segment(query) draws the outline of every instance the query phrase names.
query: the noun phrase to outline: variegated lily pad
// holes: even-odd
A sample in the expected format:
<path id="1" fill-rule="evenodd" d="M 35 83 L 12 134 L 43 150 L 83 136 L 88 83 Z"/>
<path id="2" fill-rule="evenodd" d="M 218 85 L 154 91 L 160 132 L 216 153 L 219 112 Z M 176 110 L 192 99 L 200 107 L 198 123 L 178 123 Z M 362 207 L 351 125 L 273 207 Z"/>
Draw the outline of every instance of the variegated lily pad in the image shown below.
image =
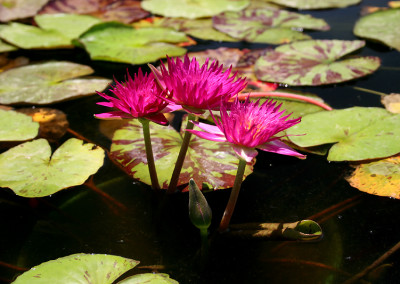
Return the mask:
<path id="1" fill-rule="evenodd" d="M 287 133 L 291 142 L 301 147 L 310 147 L 319 145 L 336 143 L 331 148 L 328 155 L 328 160 L 335 161 L 355 161 L 388 157 L 400 153 L 400 127 L 400 115 L 394 115 L 382 108 L 370 108 L 355 107 L 347 109 L 313 113 L 304 116 L 301 123 L 294 126 L 288 129 Z"/>
<path id="2" fill-rule="evenodd" d="M 345 7 L 357 4 L 362 0 L 323 0 L 325 1 L 317 0 L 269 0 L 272 2 L 283 6 L 300 9 L 319 9 L 338 8 Z"/>
<path id="3" fill-rule="evenodd" d="M 105 79 L 88 78 L 74 79 L 75 78 L 93 73 L 93 71 L 89 66 L 68 62 L 46 62 L 48 63 L 37 64 L 25 66 L 8 70 L 4 72 L 0 73 L 0 104 L 6 104 L 23 103 L 48 104 L 87 95 L 93 94 L 95 90 L 102 91 L 107 87 L 111 80 Z"/>
<path id="4" fill-rule="evenodd" d="M 17 19 L 25 18 L 33 16 L 50 0 L 4 0 L 0 2 L 0 22 L 5 22 Z"/>
<path id="5" fill-rule="evenodd" d="M 329 29 L 329 25 L 322 19 L 317 19 L 309 15 L 300 14 L 283 10 L 271 9 L 264 9 L 244 10 L 240 12 L 226 12 L 213 17 L 213 25 L 216 29 L 229 35 L 234 38 L 251 42 L 256 42 L 276 44 L 286 43 L 298 40 L 310 39 L 310 37 L 300 32 L 293 29 L 294 28 L 324 30 Z"/>
<path id="6" fill-rule="evenodd" d="M 310 85 L 314 86 L 319 85 L 338 83 L 358 78 L 370 74 L 379 68 L 380 64 L 380 58 L 371 56 L 351 58 L 335 61 L 342 57 L 364 46 L 365 41 L 321 40 L 311 40 L 307 41 L 296 42 L 277 47 L 275 50 L 258 59 L 255 66 L 256 75 L 260 80 L 283 83 L 295 86 Z"/>
<path id="7" fill-rule="evenodd" d="M 38 134 L 39 127 L 39 123 L 32 121 L 32 118 L 30 116 L 11 110 L 4 110 L 0 109 L 0 141 L 23 141 L 35 138 Z"/>
<path id="8" fill-rule="evenodd" d="M 382 42 L 387 45 L 400 51 L 400 8 L 395 9 L 390 9 L 370 14 L 363 17 L 357 21 L 354 30 L 354 34 L 360 37 L 377 41 Z"/>
<path id="9" fill-rule="evenodd" d="M 194 1 L 180 0 L 143 0 L 142 5 L 143 9 L 147 10 L 155 14 L 161 15 L 167 17 L 179 17 L 192 19 L 206 17 L 210 17 L 218 14 L 225 11 L 239 11 L 243 9 L 250 4 L 248 0 L 217 0 L 219 1 L 211 0 Z"/>
<path id="10" fill-rule="evenodd" d="M 198 184 L 207 183 L 211 188 L 218 189 L 232 187 L 236 174 L 239 159 L 228 143 L 219 143 L 195 137 L 192 137 L 180 177 L 178 185 L 187 184 L 191 178 L 195 179 Z M 133 177 L 147 184 L 151 184 L 148 170 L 141 124 L 135 120 L 131 120 L 126 126 L 115 132 L 112 142 L 111 149 L 111 156 L 124 166 L 127 172 L 132 174 Z M 159 181 L 162 188 L 167 189 L 173 170 L 173 166 L 176 161 L 181 145 L 182 139 L 179 133 L 170 126 L 166 127 L 151 123 L 151 138 L 157 172 Z M 252 165 L 248 165 L 246 168 L 245 176 L 249 175 L 252 171 Z"/>
<path id="11" fill-rule="evenodd" d="M 85 47 L 93 60 L 101 60 L 130 63 L 133 64 L 142 64 L 155 61 L 168 55 L 172 57 L 182 55 L 186 53 L 186 49 L 170 43 L 179 43 L 188 41 L 186 34 L 166 28 L 147 28 L 135 29 L 129 26 L 117 23 L 103 23 L 95 26 L 81 36 L 79 40 Z"/>

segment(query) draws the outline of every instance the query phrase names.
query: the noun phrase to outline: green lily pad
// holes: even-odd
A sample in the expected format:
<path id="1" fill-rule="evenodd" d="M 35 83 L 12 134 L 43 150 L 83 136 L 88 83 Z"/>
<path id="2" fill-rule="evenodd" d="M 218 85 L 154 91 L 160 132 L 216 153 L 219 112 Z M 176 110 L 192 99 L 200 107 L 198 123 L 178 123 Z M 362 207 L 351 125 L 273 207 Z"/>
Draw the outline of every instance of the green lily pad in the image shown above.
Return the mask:
<path id="1" fill-rule="evenodd" d="M 360 0 L 326 0 L 322 1 L 318 0 L 271 0 L 269 1 L 283 6 L 300 9 L 320 9 L 337 8 L 341 8 L 357 4 L 362 1 Z"/>
<path id="2" fill-rule="evenodd" d="M 215 189 L 219 189 L 232 187 L 236 174 L 239 159 L 229 143 L 219 143 L 199 138 L 193 135 L 189 147 L 183 166 L 178 185 L 187 184 L 192 177 L 199 184 L 204 183 Z M 125 126 L 115 132 L 112 142 L 111 149 L 111 156 L 125 167 L 126 171 L 131 174 L 136 179 L 150 185 L 151 181 L 149 175 L 141 124 L 134 119 Z M 165 189 L 167 188 L 173 171 L 173 166 L 175 163 L 182 143 L 182 139 L 179 133 L 169 126 L 167 127 L 151 123 L 150 126 L 153 151 L 160 186 Z M 247 165 L 245 175 L 246 176 L 252 173 L 253 165 Z"/>
<path id="3" fill-rule="evenodd" d="M 7 187 L 13 190 L 17 195 L 25 197 L 41 197 L 50 195 L 65 188 L 79 185 L 85 182 L 89 176 L 94 174 L 103 165 L 104 155 L 104 151 L 100 148 L 91 143 L 83 144 L 83 141 L 73 138 L 71 138 L 62 145 L 52 154 L 50 144 L 44 139 L 40 139 L 29 142 L 26 142 L 8 150 L 0 155 L 0 187 Z"/>
<path id="4" fill-rule="evenodd" d="M 335 61 L 340 58 L 364 46 L 365 41 L 321 40 L 309 40 L 283 45 L 278 47 L 273 51 L 258 59 L 255 65 L 255 71 L 256 75 L 260 80 L 283 83 L 295 86 L 312 85 L 312 86 L 337 83 L 355 79 L 372 73 L 378 69 L 380 65 L 380 58 L 371 56 L 345 59 L 339 61 Z"/>
<path id="5" fill-rule="evenodd" d="M 277 44 L 286 43 L 298 40 L 310 39 L 310 37 L 298 31 L 293 28 L 300 28 L 321 30 L 325 30 L 329 29 L 329 25 L 324 20 L 315 18 L 309 15 L 305 15 L 284 10 L 270 9 L 263 9 L 245 10 L 238 12 L 226 12 L 213 17 L 213 26 L 218 30 L 231 36 L 231 37 L 250 42 L 255 42 Z"/>
<path id="6" fill-rule="evenodd" d="M 117 283 L 120 284 L 139 284 L 143 283 L 154 284 L 178 284 L 178 282 L 170 278 L 169 275 L 162 273 L 143 273 L 145 274 L 140 274 L 129 277 Z"/>
<path id="7" fill-rule="evenodd" d="M 33 16 L 50 0 L 4 0 L 0 2 L 0 22 L 5 22 L 17 19 L 25 18 Z"/>
<path id="8" fill-rule="evenodd" d="M 38 134 L 39 127 L 39 123 L 32 121 L 31 117 L 27 115 L 10 110 L 4 110 L 0 109 L 0 141 L 23 141 L 35 138 Z"/>
<path id="9" fill-rule="evenodd" d="M 169 43 L 175 43 L 186 42 L 187 38 L 185 34 L 171 29 L 163 28 L 147 28 L 137 29 L 118 23 L 103 23 L 95 26 L 81 36 L 79 40 L 85 47 L 93 60 L 102 60 L 135 64 L 142 64 L 155 61 L 166 56 L 180 56 L 186 53 L 186 49 Z"/>
<path id="10" fill-rule="evenodd" d="M 192 19 L 206 17 L 210 17 L 218 14 L 225 11 L 239 11 L 243 9 L 249 5 L 249 1 L 245 0 L 219 0 L 217 1 L 211 0 L 193 1 L 181 0 L 143 0 L 142 3 L 142 8 L 151 12 L 155 14 L 161 15 L 167 17 L 179 17 Z"/>
<path id="11" fill-rule="evenodd" d="M 348 109 L 319 112 L 307 115 L 302 118 L 302 122 L 288 129 L 287 133 L 291 142 L 301 147 L 310 147 L 319 145 L 336 143 L 331 148 L 328 155 L 328 160 L 333 161 L 356 161 L 370 159 L 382 158 L 394 155 L 400 152 L 400 145 L 398 142 L 400 139 L 400 115 L 393 115 L 384 109 L 380 108 L 372 108 L 354 107 Z"/>
<path id="12" fill-rule="evenodd" d="M 93 73 L 93 70 L 89 66 L 66 62 L 50 62 L 25 66 L 8 70 L 4 72 L 0 73 L 0 104 L 26 103 L 41 104 L 48 104 L 87 95 L 93 94 L 96 90 L 101 91 L 105 89 L 111 81 L 107 79 L 73 79 L 73 78 L 86 75 Z"/>
<path id="13" fill-rule="evenodd" d="M 17 47 L 16 47 L 5 42 L 1 40 L 0 41 L 0 53 L 5 52 L 7 52 L 17 50 Z M 0 31 L 5 27 L 7 27 L 7 25 L 0 25 Z"/>
<path id="14" fill-rule="evenodd" d="M 127 271 L 135 267 L 139 262 L 134 260 L 112 255 L 92 254 L 75 254 L 45 262 L 32 268 L 18 277 L 13 283 L 16 284 L 38 283 L 43 284 L 68 283 L 85 283 L 108 284 L 113 283 L 116 279 Z"/>
<path id="15" fill-rule="evenodd" d="M 400 8 L 395 9 L 390 9 L 376 12 L 365 16 L 358 20 L 355 25 L 353 31 L 355 35 L 368 39 L 375 40 L 383 43 L 387 45 L 400 51 Z"/>

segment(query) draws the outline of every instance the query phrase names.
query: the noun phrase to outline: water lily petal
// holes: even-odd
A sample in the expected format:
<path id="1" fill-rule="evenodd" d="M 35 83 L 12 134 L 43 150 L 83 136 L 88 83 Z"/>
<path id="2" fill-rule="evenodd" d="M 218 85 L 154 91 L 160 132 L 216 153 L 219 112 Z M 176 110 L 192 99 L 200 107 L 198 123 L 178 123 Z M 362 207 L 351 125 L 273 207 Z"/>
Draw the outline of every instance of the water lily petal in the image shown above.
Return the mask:
<path id="1" fill-rule="evenodd" d="M 297 152 L 283 142 L 279 140 L 274 140 L 258 146 L 256 147 L 261 150 L 262 150 L 279 154 L 293 156 L 297 157 L 301 159 L 305 159 L 306 157 L 307 156 Z"/>
<path id="2" fill-rule="evenodd" d="M 154 114 L 156 115 L 151 115 L 144 117 L 147 118 L 149 120 L 161 125 L 167 125 L 169 123 L 165 116 L 162 114 Z"/>
<path id="3" fill-rule="evenodd" d="M 223 133 L 217 126 L 208 124 L 195 121 L 192 121 L 193 124 L 198 127 L 208 132 L 209 133 L 221 135 L 223 135 Z"/>
<path id="4" fill-rule="evenodd" d="M 258 152 L 253 148 L 244 147 L 239 145 L 233 144 L 232 143 L 233 150 L 242 158 L 248 163 L 249 163 L 257 156 Z"/>
<path id="5" fill-rule="evenodd" d="M 227 141 L 224 135 L 213 134 L 200 131 L 194 130 L 185 130 L 201 138 L 202 138 L 213 141 L 221 142 L 225 142 Z"/>
<path id="6" fill-rule="evenodd" d="M 114 112 L 110 112 L 97 114 L 93 115 L 97 118 L 102 119 L 119 119 L 128 118 L 132 118 L 132 117 L 121 111 L 112 111 Z"/>

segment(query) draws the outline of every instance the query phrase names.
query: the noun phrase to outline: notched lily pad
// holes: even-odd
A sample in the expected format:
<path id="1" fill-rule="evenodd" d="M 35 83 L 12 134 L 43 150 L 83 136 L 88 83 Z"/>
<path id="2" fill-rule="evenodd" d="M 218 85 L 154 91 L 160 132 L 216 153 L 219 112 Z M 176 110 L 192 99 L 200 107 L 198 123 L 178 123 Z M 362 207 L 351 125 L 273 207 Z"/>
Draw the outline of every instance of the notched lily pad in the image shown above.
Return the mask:
<path id="1" fill-rule="evenodd" d="M 25 197 L 44 197 L 66 188 L 82 184 L 89 176 L 94 174 L 103 164 L 104 156 L 104 152 L 101 148 L 89 143 L 85 144 L 79 139 L 71 138 L 62 145 L 52 154 L 50 144 L 44 139 L 40 139 L 24 143 L 8 150 L 0 155 L 0 187 L 7 187 L 13 190 L 17 195 Z"/>
<path id="2" fill-rule="evenodd" d="M 326 0 L 322 1 L 318 0 L 271 0 L 269 1 L 283 6 L 284 6 L 292 8 L 303 9 L 319 9 L 340 8 L 345 7 L 357 4 L 362 0 Z"/>
<path id="3" fill-rule="evenodd" d="M 195 179 L 198 184 L 204 183 L 215 189 L 232 187 L 236 174 L 238 163 L 238 158 L 232 149 L 231 145 L 227 143 L 217 143 L 194 136 L 191 141 L 189 147 L 183 166 L 178 185 L 183 185 L 188 183 L 191 178 Z M 112 142 L 111 149 L 111 156 L 125 167 L 126 171 L 131 174 L 135 178 L 145 183 L 150 185 L 151 181 L 149 176 L 146 156 L 141 124 L 135 120 L 131 120 L 126 126 L 115 132 Z M 173 166 L 176 161 L 181 145 L 182 139 L 179 133 L 170 126 L 166 127 L 151 123 L 150 126 L 153 151 L 159 181 L 162 188 L 167 189 L 173 170 Z M 248 165 L 245 172 L 245 176 L 249 175 L 252 171 L 253 165 Z"/>
<path id="4" fill-rule="evenodd" d="M 6 1 L 1 1 L 0 6 L 0 22 L 5 22 L 18 19 L 30 17 L 35 15 L 49 0 L 4 0 Z"/>
<path id="5" fill-rule="evenodd" d="M 255 66 L 255 71 L 256 75 L 260 80 L 283 83 L 295 86 L 312 85 L 310 86 L 338 83 L 369 75 L 378 69 L 380 65 L 380 59 L 374 56 L 350 58 L 337 61 L 340 58 L 364 46 L 365 41 L 321 40 L 309 40 L 283 45 L 278 47 L 273 51 L 258 59 Z"/>
<path id="6" fill-rule="evenodd" d="M 4 110 L 0 109 L 0 142 L 19 141 L 24 141 L 35 138 L 38 134 L 39 128 L 39 123 L 32 121 L 32 118 L 27 115 L 11 110 Z"/>
<path id="7" fill-rule="evenodd" d="M 93 94 L 95 90 L 101 91 L 105 89 L 111 81 L 107 79 L 86 78 L 78 79 L 73 78 L 91 74 L 93 71 L 89 66 L 68 62 L 48 62 L 40 64 L 35 64 L 12 69 L 5 72 L 0 73 L 0 104 L 28 103 L 37 104 L 48 104 L 87 95 Z"/>
<path id="8" fill-rule="evenodd" d="M 120 284 L 145 284 L 143 283 L 150 284 L 178 284 L 178 282 L 170 278 L 168 274 L 160 273 L 143 273 L 145 274 L 140 274 L 129 277 L 117 283 Z"/>

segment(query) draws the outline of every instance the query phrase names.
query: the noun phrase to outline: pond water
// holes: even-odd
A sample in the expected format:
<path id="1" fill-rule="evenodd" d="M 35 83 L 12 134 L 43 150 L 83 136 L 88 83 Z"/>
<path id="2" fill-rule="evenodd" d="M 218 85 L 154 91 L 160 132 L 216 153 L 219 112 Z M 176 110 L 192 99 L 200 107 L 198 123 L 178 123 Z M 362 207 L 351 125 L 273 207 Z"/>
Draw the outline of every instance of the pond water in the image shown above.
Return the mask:
<path id="1" fill-rule="evenodd" d="M 156 271 L 166 273 L 181 283 L 341 283 L 365 268 L 400 241 L 400 230 L 398 224 L 400 213 L 400 201 L 393 199 L 369 195 L 352 188 L 344 178 L 353 171 L 347 163 L 328 163 L 325 157 L 309 155 L 305 161 L 260 151 L 253 173 L 244 181 L 232 223 L 253 222 L 290 222 L 310 218 L 320 223 L 324 233 L 322 240 L 310 243 L 275 241 L 262 241 L 229 238 L 214 234 L 231 190 L 222 190 L 205 194 L 213 212 L 214 219 L 210 229 L 212 236 L 208 255 L 202 258 L 199 253 L 200 239 L 197 229 L 192 226 L 188 217 L 188 193 L 169 196 L 154 193 L 149 186 L 134 181 L 107 159 L 104 165 L 94 177 L 94 183 L 117 202 L 113 202 L 86 186 L 78 186 L 45 198 L 30 200 L 16 196 L 9 190 L 0 191 L 0 224 L 2 231 L 0 238 L 0 261 L 28 268 L 48 260 L 80 252 L 113 254 L 138 260 L 142 263 L 129 273 Z M 380 96 L 356 90 L 355 86 L 389 94 L 400 90 L 400 52 L 377 43 L 367 42 L 366 46 L 354 54 L 378 56 L 382 61 L 382 67 L 372 75 L 346 83 L 319 87 L 300 87 L 295 89 L 317 94 L 335 109 L 356 106 L 381 106 Z M 66 112 L 71 129 L 109 150 L 111 142 L 100 130 L 100 121 L 93 118 L 93 114 L 103 112 L 105 108 L 95 105 L 101 98 L 93 96 L 51 106 Z M 352 29 L 362 6 L 386 6 L 388 1 L 364 0 L 361 4 L 342 9 L 303 12 L 326 20 L 331 26 L 330 32 L 308 32 L 314 39 L 332 39 L 355 40 Z M 50 51 L 19 51 L 13 55 L 24 55 L 33 60 L 62 59 L 90 65 L 95 69 L 97 75 L 122 80 L 127 68 L 134 74 L 138 66 L 91 61 L 82 49 Z M 384 267 L 376 283 L 400 283 L 400 253 L 396 252 L 383 263 L 392 265 Z M 189 47 L 189 51 L 198 51 L 222 46 L 251 49 L 269 46 L 264 44 L 220 43 L 199 40 L 197 46 Z M 0 281 L 8 282 L 22 272 L 0 265 Z M 68 132 L 64 140 L 73 136 Z"/>

